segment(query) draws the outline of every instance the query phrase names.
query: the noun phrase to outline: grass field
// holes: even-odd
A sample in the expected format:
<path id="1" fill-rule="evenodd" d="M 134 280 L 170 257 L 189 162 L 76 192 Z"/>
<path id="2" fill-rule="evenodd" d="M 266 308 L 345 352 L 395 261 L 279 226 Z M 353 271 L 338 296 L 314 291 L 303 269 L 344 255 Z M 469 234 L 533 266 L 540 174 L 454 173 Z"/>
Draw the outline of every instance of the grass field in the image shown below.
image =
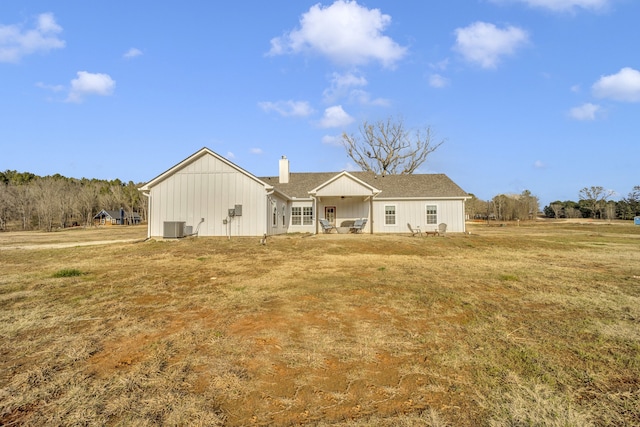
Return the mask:
<path id="1" fill-rule="evenodd" d="M 627 224 L 553 222 L 501 227 L 469 224 L 470 234 L 422 238 L 399 235 L 288 235 L 269 238 L 267 245 L 260 245 L 257 238 L 194 238 L 175 241 L 144 241 L 145 227 L 118 227 L 50 233 L 0 233 L 0 425 L 194 425 L 255 426 L 278 425 L 357 426 L 536 426 L 640 425 L 640 228 Z"/>

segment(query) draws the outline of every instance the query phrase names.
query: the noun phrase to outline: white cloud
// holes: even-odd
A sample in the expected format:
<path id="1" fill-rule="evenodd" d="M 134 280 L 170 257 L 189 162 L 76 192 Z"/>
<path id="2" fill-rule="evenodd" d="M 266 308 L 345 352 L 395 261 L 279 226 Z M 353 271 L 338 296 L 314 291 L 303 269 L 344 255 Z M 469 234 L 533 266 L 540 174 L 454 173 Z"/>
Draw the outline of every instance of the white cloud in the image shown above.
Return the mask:
<path id="1" fill-rule="evenodd" d="M 570 90 L 575 93 L 580 93 L 581 91 L 581 86 L 578 84 L 571 86 Z"/>
<path id="2" fill-rule="evenodd" d="M 234 153 L 229 151 L 228 153 L 227 151 L 226 158 L 231 159 L 235 159 L 235 155 Z"/>
<path id="3" fill-rule="evenodd" d="M 123 58 L 128 59 L 130 59 L 143 55 L 143 52 L 140 50 L 136 48 L 130 48 L 128 51 L 123 54 Z"/>
<path id="4" fill-rule="evenodd" d="M 432 63 L 428 65 L 433 69 L 437 70 L 444 71 L 448 68 L 449 64 L 449 58 L 446 58 L 436 63 Z"/>
<path id="5" fill-rule="evenodd" d="M 342 138 L 340 135 L 334 136 L 330 135 L 326 135 L 322 137 L 322 143 L 324 144 L 336 146 L 342 146 Z"/>
<path id="6" fill-rule="evenodd" d="M 368 9 L 355 1 L 343 0 L 337 0 L 332 5 L 324 7 L 320 4 L 313 5 L 301 18 L 299 27 L 281 36 L 272 39 L 269 55 L 294 54 L 305 52 L 313 54 L 319 54 L 326 57 L 335 63 L 348 66 L 366 64 L 372 61 L 378 61 L 387 67 L 392 67 L 407 54 L 407 48 L 399 45 L 388 36 L 383 35 L 383 31 L 391 24 L 391 16 L 381 13 L 380 9 Z"/>
<path id="7" fill-rule="evenodd" d="M 640 102 L 640 71 L 628 67 L 624 67 L 616 74 L 601 77 L 592 87 L 593 95 L 599 98 L 608 98 L 619 101 L 636 102 Z"/>
<path id="8" fill-rule="evenodd" d="M 58 34 L 62 32 L 62 28 L 56 22 L 53 13 L 43 13 L 38 16 L 35 28 L 31 29 L 24 29 L 17 25 L 0 25 L 0 62 L 17 62 L 24 56 L 38 52 L 47 52 L 53 49 L 59 49 L 65 47 L 65 41 L 58 38 Z"/>
<path id="9" fill-rule="evenodd" d="M 438 88 L 442 88 L 448 86 L 450 80 L 444 77 L 439 74 L 433 74 L 429 76 L 429 84 L 431 87 Z"/>
<path id="10" fill-rule="evenodd" d="M 504 3 L 509 1 L 523 3 L 531 7 L 544 8 L 556 12 L 563 12 L 572 11 L 579 8 L 590 10 L 600 10 L 609 6 L 612 0 L 492 0 L 496 3 Z"/>
<path id="11" fill-rule="evenodd" d="M 387 99 L 381 98 L 372 98 L 370 93 L 366 91 L 362 90 L 354 89 L 349 94 L 348 99 L 350 103 L 354 103 L 362 105 L 371 106 L 389 106 L 391 102 Z"/>
<path id="12" fill-rule="evenodd" d="M 329 128 L 345 126 L 353 122 L 355 120 L 349 114 L 344 111 L 341 105 L 329 107 L 325 110 L 324 115 L 319 125 L 323 128 Z"/>
<path id="13" fill-rule="evenodd" d="M 258 103 L 259 106 L 266 112 L 274 111 L 284 117 L 305 117 L 310 115 L 314 111 L 307 101 L 297 101 L 289 100 L 287 101 L 268 102 L 268 101 Z"/>
<path id="14" fill-rule="evenodd" d="M 381 98 L 372 98 L 371 94 L 361 88 L 367 86 L 368 82 L 366 78 L 356 72 L 350 72 L 346 73 L 333 73 L 331 77 L 331 86 L 323 91 L 323 102 L 328 104 L 337 102 L 341 99 L 347 98 L 350 103 L 355 103 L 363 105 L 380 106 L 384 106 L 389 105 L 389 101 Z"/>
<path id="15" fill-rule="evenodd" d="M 590 120 L 595 120 L 598 114 L 601 113 L 602 109 L 599 105 L 597 105 L 590 103 L 586 103 L 580 106 L 572 108 L 569 112 L 570 117 L 574 119 L 583 121 Z"/>
<path id="16" fill-rule="evenodd" d="M 536 161 L 535 161 L 533 166 L 534 166 L 535 169 L 544 169 L 546 168 L 546 164 L 539 160 L 538 160 Z"/>
<path id="17" fill-rule="evenodd" d="M 259 155 L 263 154 L 263 150 L 259 148 L 251 148 L 250 151 L 252 154 Z"/>
<path id="18" fill-rule="evenodd" d="M 468 61 L 478 64 L 483 68 L 495 68 L 503 56 L 512 54 L 519 48 L 528 43 L 529 36 L 525 30 L 513 26 L 509 26 L 504 29 L 497 28 L 494 24 L 483 22 L 476 22 L 464 28 L 459 28 L 455 30 L 456 38 L 456 44 L 453 48 L 457 51 Z"/>
<path id="19" fill-rule="evenodd" d="M 83 101 L 86 96 L 93 95 L 107 96 L 112 94 L 115 88 L 116 83 L 108 74 L 96 73 L 91 73 L 84 71 L 79 71 L 77 74 L 78 78 L 71 80 L 71 88 L 66 102 L 74 102 L 79 103 Z"/>
<path id="20" fill-rule="evenodd" d="M 62 85 L 49 85 L 42 82 L 37 82 L 36 85 L 37 87 L 54 92 L 59 92 L 64 90 L 64 86 Z"/>
<path id="21" fill-rule="evenodd" d="M 349 95 L 353 87 L 365 87 L 368 83 L 365 77 L 358 75 L 353 72 L 344 73 L 344 74 L 334 72 L 331 77 L 330 88 L 325 89 L 323 93 L 324 102 L 330 103 Z"/>

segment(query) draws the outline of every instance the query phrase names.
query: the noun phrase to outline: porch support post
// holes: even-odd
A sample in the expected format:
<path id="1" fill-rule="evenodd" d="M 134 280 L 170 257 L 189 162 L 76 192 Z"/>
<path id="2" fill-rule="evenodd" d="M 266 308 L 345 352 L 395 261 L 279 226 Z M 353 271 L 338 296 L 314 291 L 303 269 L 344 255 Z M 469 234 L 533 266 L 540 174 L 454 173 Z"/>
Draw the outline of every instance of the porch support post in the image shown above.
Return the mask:
<path id="1" fill-rule="evenodd" d="M 369 198 L 370 209 L 369 212 L 370 232 L 370 234 L 373 234 L 373 193 Z"/>
<path id="2" fill-rule="evenodd" d="M 319 222 L 318 220 L 319 218 L 317 210 L 318 207 L 317 198 L 315 195 L 312 195 L 313 206 L 313 210 L 314 218 L 313 217 L 314 223 L 314 230 L 315 230 L 314 234 L 318 234 L 318 226 Z"/>

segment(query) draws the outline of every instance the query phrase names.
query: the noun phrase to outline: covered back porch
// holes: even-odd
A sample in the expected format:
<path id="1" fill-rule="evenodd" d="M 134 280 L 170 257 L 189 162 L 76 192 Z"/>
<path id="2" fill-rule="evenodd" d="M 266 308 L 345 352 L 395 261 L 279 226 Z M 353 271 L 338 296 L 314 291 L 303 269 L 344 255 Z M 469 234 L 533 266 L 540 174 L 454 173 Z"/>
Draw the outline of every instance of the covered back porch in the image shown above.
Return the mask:
<path id="1" fill-rule="evenodd" d="M 319 221 L 324 218 L 334 227 L 338 233 L 348 233 L 357 220 L 367 220 L 361 233 L 373 233 L 373 199 L 380 191 L 347 173 L 343 172 L 332 179 L 324 183 L 310 192 L 315 201 L 316 221 L 316 233 L 323 232 Z"/>

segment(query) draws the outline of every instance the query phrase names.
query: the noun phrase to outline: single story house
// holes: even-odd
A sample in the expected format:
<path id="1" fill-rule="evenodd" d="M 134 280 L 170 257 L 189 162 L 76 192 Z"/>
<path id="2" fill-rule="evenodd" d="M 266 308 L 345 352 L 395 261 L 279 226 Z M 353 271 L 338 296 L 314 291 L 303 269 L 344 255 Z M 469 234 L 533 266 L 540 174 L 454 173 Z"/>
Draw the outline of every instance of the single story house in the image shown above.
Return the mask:
<path id="1" fill-rule="evenodd" d="M 351 172 L 291 173 L 288 159 L 284 156 L 279 161 L 279 172 L 277 176 L 257 177 L 207 148 L 203 148 L 147 183 L 140 189 L 148 199 L 148 237 L 180 237 L 193 234 L 201 236 L 258 236 L 297 232 L 312 233 L 321 232 L 318 219 L 326 219 L 336 226 L 347 225 L 357 219 L 368 219 L 363 233 L 408 233 L 407 223 L 426 231 L 433 230 L 441 223 L 447 223 L 447 232 L 465 232 L 465 202 L 470 196 L 444 174 L 379 175 L 369 172 Z"/>
<path id="2" fill-rule="evenodd" d="M 141 218 L 138 214 L 134 212 L 133 214 L 125 212 L 124 209 L 116 210 L 103 210 L 96 214 L 93 218 L 95 225 L 131 225 L 140 224 Z"/>

